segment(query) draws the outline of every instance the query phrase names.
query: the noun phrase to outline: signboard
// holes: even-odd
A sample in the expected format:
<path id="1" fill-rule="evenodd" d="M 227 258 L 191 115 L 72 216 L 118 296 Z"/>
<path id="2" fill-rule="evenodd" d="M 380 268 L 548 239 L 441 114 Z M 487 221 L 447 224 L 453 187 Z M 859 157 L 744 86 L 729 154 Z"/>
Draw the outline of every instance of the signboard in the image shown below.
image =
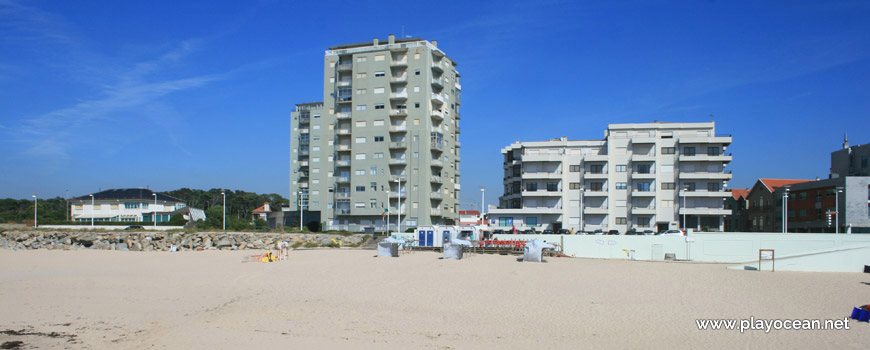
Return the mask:
<path id="1" fill-rule="evenodd" d="M 759 252 L 759 267 L 758 269 L 760 272 L 761 268 L 761 261 L 764 260 L 770 260 L 771 262 L 772 267 L 772 271 L 775 271 L 775 257 L 774 250 L 772 249 L 760 249 Z"/>

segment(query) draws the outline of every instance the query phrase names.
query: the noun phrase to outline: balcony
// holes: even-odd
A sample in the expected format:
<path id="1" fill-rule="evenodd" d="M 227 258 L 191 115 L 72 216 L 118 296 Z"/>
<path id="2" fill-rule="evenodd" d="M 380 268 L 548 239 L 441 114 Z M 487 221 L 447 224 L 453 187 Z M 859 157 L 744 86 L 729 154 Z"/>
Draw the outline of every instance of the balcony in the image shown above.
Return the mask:
<path id="1" fill-rule="evenodd" d="M 390 94 L 390 99 L 393 100 L 404 100 L 408 98 L 408 93 L 406 92 L 394 92 Z"/>
<path id="2" fill-rule="evenodd" d="M 562 175 L 561 171 L 557 172 L 525 172 L 521 175 L 523 179 L 561 179 Z"/>
<path id="3" fill-rule="evenodd" d="M 398 142 L 391 142 L 389 146 L 390 149 L 405 149 L 406 147 L 406 141 L 400 141 Z"/>
<path id="4" fill-rule="evenodd" d="M 639 172 L 632 172 L 631 174 L 631 178 L 636 179 L 654 179 L 656 178 L 656 174 L 652 172 L 645 173 Z"/>
<path id="5" fill-rule="evenodd" d="M 588 155 L 584 155 L 584 161 L 587 162 L 604 162 L 608 161 L 609 156 L 605 154 L 586 154 Z"/>
<path id="6" fill-rule="evenodd" d="M 352 96 L 350 95 L 341 95 L 343 96 L 338 96 L 336 97 L 336 101 L 339 103 L 347 103 L 352 102 Z"/>
<path id="7" fill-rule="evenodd" d="M 336 134 L 339 135 L 349 135 L 351 134 L 351 130 L 349 129 L 336 129 Z"/>
<path id="8" fill-rule="evenodd" d="M 299 130 L 301 134 L 309 134 L 310 132 L 308 128 L 304 128 Z"/>
<path id="9" fill-rule="evenodd" d="M 400 76 L 391 76 L 391 83 L 406 83 L 407 81 L 407 76 L 408 75 L 404 74 Z"/>
<path id="10" fill-rule="evenodd" d="M 601 207 L 597 207 L 585 206 L 583 209 L 584 214 L 608 214 L 609 209 L 605 206 Z"/>
<path id="11" fill-rule="evenodd" d="M 335 211 L 336 215 L 348 215 L 351 213 L 350 209 L 336 209 Z"/>
<path id="12" fill-rule="evenodd" d="M 441 216 L 442 214 L 442 213 L 441 209 L 432 208 L 431 210 L 430 208 L 430 215 L 433 216 Z"/>
<path id="13" fill-rule="evenodd" d="M 678 176 L 679 179 L 689 179 L 726 180 L 732 180 L 732 172 L 680 172 Z"/>
<path id="14" fill-rule="evenodd" d="M 309 175 L 308 171 L 303 171 L 299 172 L 299 177 L 301 178 L 305 178 L 309 177 Z"/>
<path id="15" fill-rule="evenodd" d="M 461 147 L 461 143 L 460 141 L 456 141 L 455 144 L 456 147 L 459 148 Z"/>
<path id="16" fill-rule="evenodd" d="M 640 191 L 635 189 L 631 191 L 631 196 L 634 197 L 655 197 L 656 195 L 656 191 L 652 190 L 646 191 Z"/>
<path id="17" fill-rule="evenodd" d="M 459 82 L 458 81 L 454 83 L 454 85 L 457 90 L 461 90 L 461 86 Z"/>
<path id="18" fill-rule="evenodd" d="M 562 162 L 562 154 L 533 153 L 529 153 L 522 156 L 522 161 L 527 162 Z"/>
<path id="19" fill-rule="evenodd" d="M 461 173 L 459 169 L 456 169 L 455 172 L 455 176 L 457 177 L 461 176 Z"/>
<path id="20" fill-rule="evenodd" d="M 561 197 L 563 193 L 560 191 L 548 191 L 544 189 L 539 189 L 535 191 L 530 191 L 523 189 L 521 193 L 523 197 L 527 196 L 542 197 Z"/>
<path id="21" fill-rule="evenodd" d="M 302 188 L 309 188 L 309 184 L 306 182 L 302 182 L 304 183 L 299 183 L 299 187 Z"/>
<path id="22" fill-rule="evenodd" d="M 432 150 L 443 151 L 443 142 L 436 142 L 434 139 L 430 144 L 430 146 Z"/>
<path id="23" fill-rule="evenodd" d="M 340 112 L 336 114 L 336 118 L 341 120 L 350 119 L 351 119 L 351 112 Z"/>
<path id="24" fill-rule="evenodd" d="M 392 199 L 401 198 L 403 199 L 407 197 L 406 193 L 402 192 L 401 194 L 396 192 L 396 191 L 391 190 L 389 193 L 389 197 Z M 390 212 L 393 213 L 393 211 Z"/>
<path id="25" fill-rule="evenodd" d="M 300 162 L 300 166 L 305 167 L 309 166 L 309 161 L 305 160 Z"/>
<path id="26" fill-rule="evenodd" d="M 695 207 L 689 207 L 685 208 L 679 208 L 679 214 L 682 215 L 685 213 L 687 215 L 713 215 L 718 216 L 727 215 L 731 215 L 732 211 L 729 209 L 717 208 Z"/>
<path id="27" fill-rule="evenodd" d="M 633 214 L 646 215 L 655 215 L 656 211 L 655 207 L 632 207 L 631 209 L 631 213 Z"/>
<path id="28" fill-rule="evenodd" d="M 405 159 L 390 159 L 389 164 L 392 165 L 405 165 L 407 164 L 407 160 Z"/>
<path id="29" fill-rule="evenodd" d="M 337 151 L 343 152 L 346 151 L 351 151 L 351 146 L 348 144 L 340 144 L 335 146 Z"/>
<path id="30" fill-rule="evenodd" d="M 431 166 L 438 167 L 443 167 L 443 163 L 441 160 L 433 159 L 430 163 Z"/>
<path id="31" fill-rule="evenodd" d="M 443 68 L 441 65 L 442 61 L 438 60 L 440 61 L 433 61 L 432 65 L 432 69 L 443 73 Z"/>
<path id="32" fill-rule="evenodd" d="M 433 93 L 432 92 L 431 97 L 432 101 L 435 102 L 443 104 L 445 101 L 445 99 L 441 94 Z"/>
<path id="33" fill-rule="evenodd" d="M 583 178 L 588 179 L 607 179 L 608 177 L 608 173 L 602 172 L 584 172 L 583 174 Z"/>
<path id="34" fill-rule="evenodd" d="M 337 167 L 348 167 L 351 165 L 351 161 L 349 160 L 336 160 L 335 162 Z"/>
<path id="35" fill-rule="evenodd" d="M 430 178 L 430 182 L 434 183 L 443 184 L 443 180 L 442 179 L 440 176 L 431 176 Z"/>
<path id="36" fill-rule="evenodd" d="M 408 64 L 408 60 L 406 55 L 405 57 L 399 60 L 391 60 L 390 66 L 407 66 Z"/>
<path id="37" fill-rule="evenodd" d="M 632 154 L 630 159 L 634 162 L 652 162 L 656 160 L 656 156 L 653 154 Z"/>
<path id="38" fill-rule="evenodd" d="M 730 145 L 732 141 L 732 136 L 716 136 L 712 137 L 682 137 L 677 141 L 681 144 L 717 144 Z"/>
<path id="39" fill-rule="evenodd" d="M 301 150 L 300 153 L 300 155 L 306 156 L 309 155 L 309 151 L 307 150 Z"/>
<path id="40" fill-rule="evenodd" d="M 340 71 L 352 70 L 352 63 L 348 62 L 349 63 L 340 63 L 336 65 L 337 69 Z"/>
<path id="41" fill-rule="evenodd" d="M 432 82 L 431 82 L 433 86 L 435 86 L 439 88 L 443 88 L 444 84 L 444 79 L 439 77 L 440 78 L 433 78 Z"/>
<path id="42" fill-rule="evenodd" d="M 350 87 L 352 82 L 351 80 L 343 80 L 337 82 L 337 86 L 342 87 Z"/>
<path id="43" fill-rule="evenodd" d="M 652 137 L 632 137 L 629 142 L 632 144 L 655 144 L 656 142 L 656 138 Z"/>
<path id="44" fill-rule="evenodd" d="M 390 128 L 390 132 L 406 132 L 407 130 L 407 126 L 405 125 L 391 125 Z"/>
<path id="45" fill-rule="evenodd" d="M 700 161 L 721 162 L 728 163 L 732 160 L 732 156 L 730 154 L 726 155 L 715 155 L 713 156 L 704 154 L 688 155 L 682 155 L 682 153 L 679 157 L 679 161 Z"/>
<path id="46" fill-rule="evenodd" d="M 443 198 L 442 193 L 438 192 L 433 192 L 430 194 L 430 198 L 433 199 L 440 200 Z"/>
<path id="47" fill-rule="evenodd" d="M 335 182 L 338 183 L 350 183 L 350 178 L 348 177 L 335 177 Z"/>
<path id="48" fill-rule="evenodd" d="M 461 162 L 461 156 L 457 154 L 455 157 L 455 162 Z"/>
<path id="49" fill-rule="evenodd" d="M 725 198 L 731 196 L 731 192 L 725 191 L 680 191 L 679 196 L 692 197 L 701 197 L 714 198 L 718 197 Z"/>
<path id="50" fill-rule="evenodd" d="M 406 108 L 395 108 L 390 111 L 390 115 L 393 116 L 407 116 L 408 113 Z"/>
<path id="51" fill-rule="evenodd" d="M 299 120 L 300 120 L 300 124 L 306 124 L 310 123 L 310 117 L 300 117 Z"/>
<path id="52" fill-rule="evenodd" d="M 461 134 L 461 129 L 458 125 L 455 129 L 456 133 L 457 134 Z"/>
<path id="53" fill-rule="evenodd" d="M 608 196 L 608 191 L 604 190 L 585 190 L 584 192 L 584 196 L 589 197 L 604 197 Z"/>
<path id="54" fill-rule="evenodd" d="M 433 110 L 431 114 L 431 117 L 437 119 L 438 121 L 442 121 L 443 119 L 443 115 L 441 111 L 439 110 Z"/>

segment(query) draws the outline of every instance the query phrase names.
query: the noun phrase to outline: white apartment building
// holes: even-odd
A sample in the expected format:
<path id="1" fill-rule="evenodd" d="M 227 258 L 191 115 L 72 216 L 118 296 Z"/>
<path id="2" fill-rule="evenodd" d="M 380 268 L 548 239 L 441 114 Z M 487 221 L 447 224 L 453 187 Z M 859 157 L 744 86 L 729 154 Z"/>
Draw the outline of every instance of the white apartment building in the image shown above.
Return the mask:
<path id="1" fill-rule="evenodd" d="M 83 196 L 72 198 L 70 202 L 72 220 L 78 222 L 153 222 L 155 215 L 158 222 L 168 222 L 173 214 L 172 212 L 185 207 L 185 202 L 179 199 L 147 189 L 137 188 L 135 189 L 111 189 Z M 204 215 L 200 211 L 194 210 L 194 220 L 198 218 L 204 219 Z"/>
<path id="2" fill-rule="evenodd" d="M 371 228 L 382 231 L 388 218 L 390 230 L 428 225 L 454 224 L 458 222 L 460 163 L 459 125 L 461 98 L 460 75 L 456 69 L 456 63 L 437 47 L 437 42 L 414 38 L 396 38 L 391 34 L 387 39 L 328 47 L 324 57 L 323 102 L 298 104 L 291 116 L 291 164 L 290 182 L 291 210 L 308 212 L 310 217 L 319 217 L 325 228 L 358 231 Z"/>
<path id="3" fill-rule="evenodd" d="M 714 123 L 654 123 L 638 124 L 609 124 L 603 140 L 570 141 L 565 138 L 536 142 L 518 142 L 502 149 L 504 160 L 504 192 L 499 201 L 499 208 L 491 210 L 488 216 L 492 227 L 504 229 L 566 229 L 583 232 L 617 230 L 622 233 L 632 229 L 658 231 L 685 227 L 697 230 L 722 230 L 725 216 L 731 213 L 724 208 L 724 200 L 731 194 L 725 190 L 732 174 L 724 169 L 733 157 L 723 152 L 731 144 L 732 136 L 716 136 Z"/>

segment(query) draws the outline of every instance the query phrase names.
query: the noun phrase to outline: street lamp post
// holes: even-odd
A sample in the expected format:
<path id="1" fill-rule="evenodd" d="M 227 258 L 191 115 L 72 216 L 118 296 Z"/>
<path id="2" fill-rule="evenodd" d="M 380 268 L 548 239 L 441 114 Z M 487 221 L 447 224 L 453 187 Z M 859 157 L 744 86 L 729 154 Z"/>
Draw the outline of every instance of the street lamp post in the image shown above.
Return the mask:
<path id="1" fill-rule="evenodd" d="M 584 229 L 583 224 L 583 205 L 586 203 L 583 203 L 583 196 L 586 192 L 586 186 L 581 185 L 580 188 L 580 232 L 577 232 L 577 234 L 581 234 L 582 235 L 584 231 L 582 230 Z"/>
<path id="2" fill-rule="evenodd" d="M 221 191 L 221 192 L 223 200 L 223 231 L 226 231 L 226 195 L 224 190 Z"/>
<path id="3" fill-rule="evenodd" d="M 38 228 L 38 213 L 37 209 L 38 199 L 36 195 L 34 193 L 32 196 L 34 199 L 34 228 Z"/>
<path id="4" fill-rule="evenodd" d="M 789 189 L 785 187 L 783 195 L 783 214 L 782 212 L 783 218 L 783 233 L 787 233 L 787 228 L 788 224 L 787 220 L 788 210 L 788 205 L 787 198 L 788 200 Z"/>
<path id="5" fill-rule="evenodd" d="M 299 193 L 299 197 L 298 206 L 300 213 L 300 232 L 302 232 L 303 228 L 303 221 L 304 197 L 304 192 L 300 189 Z"/>
<path id="6" fill-rule="evenodd" d="M 92 230 L 94 227 L 94 214 L 95 216 L 94 209 L 95 209 L 94 204 L 94 196 L 93 194 L 89 194 L 92 200 L 91 213 L 91 224 Z"/>
<path id="7" fill-rule="evenodd" d="M 157 193 L 153 193 L 154 199 L 154 212 L 153 216 L 154 222 L 154 228 L 156 231 L 157 227 Z"/>
<path id="8" fill-rule="evenodd" d="M 402 192 L 401 189 L 401 178 L 397 177 L 396 181 L 398 185 L 397 190 L 398 203 L 397 214 L 397 228 L 399 233 L 401 233 L 402 232 L 401 227 L 401 210 L 402 212 L 401 197 Z"/>
<path id="9" fill-rule="evenodd" d="M 482 219 L 484 217 L 486 205 L 485 204 L 485 186 L 480 186 L 481 195 L 482 197 L 481 202 L 481 206 L 480 215 Z"/>
<path id="10" fill-rule="evenodd" d="M 835 195 L 835 211 L 836 215 L 835 232 L 837 234 L 839 234 L 839 224 L 840 220 L 839 205 L 839 193 L 843 192 L 842 188 L 836 188 Z"/>
<path id="11" fill-rule="evenodd" d="M 388 234 L 389 230 L 390 215 L 389 212 L 390 205 L 389 194 L 390 194 L 389 187 L 389 182 L 386 187 L 386 215 L 385 228 L 384 230 L 385 236 Z"/>
<path id="12" fill-rule="evenodd" d="M 689 189 L 689 186 L 684 186 L 683 195 L 683 204 L 681 210 L 682 208 L 683 214 L 683 230 L 684 234 L 687 234 L 687 220 L 686 199 L 686 195 Z"/>

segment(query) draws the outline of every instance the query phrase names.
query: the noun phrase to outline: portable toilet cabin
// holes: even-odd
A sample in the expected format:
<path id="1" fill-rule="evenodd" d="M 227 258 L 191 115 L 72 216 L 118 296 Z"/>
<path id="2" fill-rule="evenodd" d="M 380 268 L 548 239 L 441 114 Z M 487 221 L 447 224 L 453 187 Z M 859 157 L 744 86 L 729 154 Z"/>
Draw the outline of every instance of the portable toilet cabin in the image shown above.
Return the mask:
<path id="1" fill-rule="evenodd" d="M 418 244 L 418 246 L 425 247 L 442 247 L 445 242 L 449 243 L 452 240 L 458 237 L 458 226 L 421 226 L 416 229 Z"/>

